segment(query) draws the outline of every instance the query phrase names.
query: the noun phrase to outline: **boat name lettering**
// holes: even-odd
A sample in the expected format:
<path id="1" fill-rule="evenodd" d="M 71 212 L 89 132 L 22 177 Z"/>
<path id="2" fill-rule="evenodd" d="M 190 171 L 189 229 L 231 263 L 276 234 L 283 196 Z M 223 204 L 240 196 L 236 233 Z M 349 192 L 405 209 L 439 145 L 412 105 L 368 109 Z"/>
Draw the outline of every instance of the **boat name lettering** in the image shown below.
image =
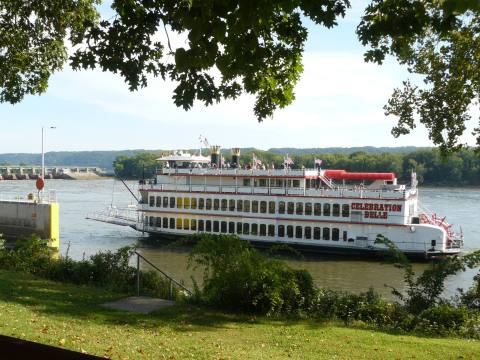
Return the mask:
<path id="1" fill-rule="evenodd" d="M 351 205 L 351 209 L 354 210 L 372 211 L 385 212 L 401 212 L 402 210 L 402 205 L 398 204 L 389 204 L 367 203 L 352 203 Z"/>

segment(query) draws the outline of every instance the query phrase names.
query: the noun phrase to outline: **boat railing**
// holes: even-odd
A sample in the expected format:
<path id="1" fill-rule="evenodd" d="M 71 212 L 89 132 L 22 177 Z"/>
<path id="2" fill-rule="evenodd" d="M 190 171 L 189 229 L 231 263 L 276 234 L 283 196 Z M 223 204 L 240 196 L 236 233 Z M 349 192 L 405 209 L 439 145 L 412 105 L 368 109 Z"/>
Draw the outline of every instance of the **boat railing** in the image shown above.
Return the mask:
<path id="1" fill-rule="evenodd" d="M 265 187 L 225 185 L 202 185 L 166 184 L 152 183 L 141 186 L 142 190 L 153 189 L 163 191 L 190 192 L 217 193 L 243 194 L 288 195 L 332 197 L 380 198 L 386 198 L 407 199 L 411 194 L 410 190 L 404 189 L 397 191 L 385 189 L 351 188 L 338 186 L 333 188 L 305 188 Z"/>
<path id="2" fill-rule="evenodd" d="M 86 219 L 93 220 L 112 224 L 126 226 L 135 226 L 138 221 L 138 214 L 137 207 L 123 207 L 119 208 L 115 206 L 110 206 L 103 210 L 88 214 L 87 213 Z"/>

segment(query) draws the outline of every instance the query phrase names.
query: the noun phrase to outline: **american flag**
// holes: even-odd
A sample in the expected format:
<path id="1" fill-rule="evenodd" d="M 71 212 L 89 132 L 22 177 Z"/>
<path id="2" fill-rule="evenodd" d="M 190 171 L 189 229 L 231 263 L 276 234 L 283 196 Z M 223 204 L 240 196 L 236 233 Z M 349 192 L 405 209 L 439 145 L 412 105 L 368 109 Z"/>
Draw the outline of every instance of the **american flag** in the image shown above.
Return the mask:
<path id="1" fill-rule="evenodd" d="M 262 164 L 261 160 L 257 158 L 255 154 L 253 152 L 252 157 L 252 165 L 255 166 L 261 166 Z"/>
<path id="2" fill-rule="evenodd" d="M 320 166 L 321 166 L 322 162 L 322 160 L 320 159 L 315 158 L 314 160 L 314 164 Z"/>
<path id="3" fill-rule="evenodd" d="M 287 155 L 284 159 L 284 164 L 289 165 L 293 165 L 294 163 L 292 159 L 288 156 L 288 153 Z"/>

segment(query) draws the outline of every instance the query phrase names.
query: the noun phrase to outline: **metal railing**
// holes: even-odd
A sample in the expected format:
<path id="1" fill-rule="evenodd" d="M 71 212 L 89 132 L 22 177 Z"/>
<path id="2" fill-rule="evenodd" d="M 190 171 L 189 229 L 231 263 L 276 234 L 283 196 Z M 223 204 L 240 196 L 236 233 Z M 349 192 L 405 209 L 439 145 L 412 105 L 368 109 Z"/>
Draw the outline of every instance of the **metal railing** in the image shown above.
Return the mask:
<path id="1" fill-rule="evenodd" d="M 215 193 L 238 194 L 292 195 L 309 196 L 334 197 L 344 197 L 375 198 L 382 199 L 386 198 L 391 199 L 406 199 L 415 194 L 410 189 L 400 188 L 397 190 L 386 189 L 350 188 L 338 186 L 333 188 L 307 188 L 263 187 L 246 186 L 238 185 L 203 185 L 197 184 L 193 185 L 161 183 L 144 184 L 141 188 L 146 190 L 151 189 L 163 191 L 198 192 L 211 192 Z"/>
<path id="2" fill-rule="evenodd" d="M 169 300 L 174 300 L 174 295 L 173 287 L 175 286 L 185 293 L 183 294 L 190 297 L 192 294 L 192 292 L 182 284 L 177 281 L 165 272 L 159 268 L 143 256 L 136 251 L 134 253 L 137 257 L 137 264 L 136 268 L 137 272 L 137 296 L 140 296 L 141 281 L 140 258 L 153 268 L 164 276 L 169 282 Z"/>

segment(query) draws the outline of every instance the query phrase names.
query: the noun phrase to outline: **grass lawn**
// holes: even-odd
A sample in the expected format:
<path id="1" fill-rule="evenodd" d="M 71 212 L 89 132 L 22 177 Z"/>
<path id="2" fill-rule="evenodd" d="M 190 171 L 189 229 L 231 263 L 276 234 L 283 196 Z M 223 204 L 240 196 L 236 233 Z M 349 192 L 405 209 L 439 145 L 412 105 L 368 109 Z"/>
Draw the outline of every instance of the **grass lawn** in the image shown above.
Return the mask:
<path id="1" fill-rule="evenodd" d="M 119 359 L 278 359 L 286 358 L 301 359 L 351 359 L 355 358 L 378 359 L 480 359 L 480 342 L 457 339 L 442 339 L 390 334 L 368 330 L 347 328 L 332 324 L 326 324 L 310 321 L 282 321 L 221 313 L 181 304 L 149 315 L 141 315 L 101 308 L 99 304 L 119 298 L 118 294 L 109 293 L 97 288 L 69 285 L 38 279 L 29 275 L 0 271 L 0 333 L 7 335 L 97 355 Z"/>

